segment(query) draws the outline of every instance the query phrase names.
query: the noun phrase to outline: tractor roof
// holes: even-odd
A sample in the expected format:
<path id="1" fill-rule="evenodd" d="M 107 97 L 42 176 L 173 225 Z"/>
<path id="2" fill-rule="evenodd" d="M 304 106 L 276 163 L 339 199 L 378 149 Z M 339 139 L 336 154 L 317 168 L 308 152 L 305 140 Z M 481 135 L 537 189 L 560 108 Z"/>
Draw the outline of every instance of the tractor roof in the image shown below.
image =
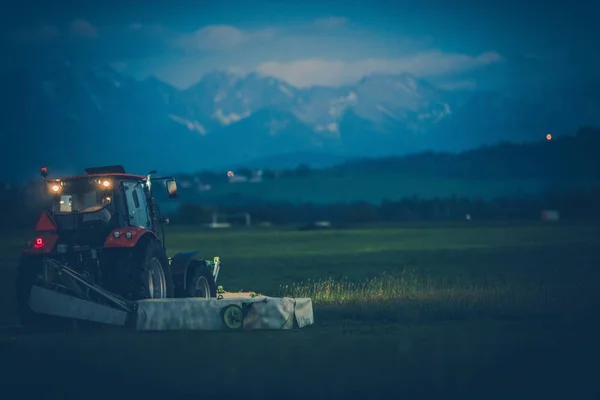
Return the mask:
<path id="1" fill-rule="evenodd" d="M 124 179 L 129 179 L 136 180 L 145 179 L 147 176 L 126 173 L 126 172 L 123 166 L 104 166 L 102 167 L 91 167 L 85 169 L 86 174 L 55 178 L 61 180 L 66 180 L 95 177 L 112 177 Z"/>
<path id="2" fill-rule="evenodd" d="M 140 175 L 131 174 L 123 173 L 108 173 L 102 174 L 87 174 L 68 176 L 64 177 L 60 177 L 49 179 L 50 181 L 55 180 L 70 180 L 83 178 L 106 177 L 113 177 L 122 179 L 126 179 L 137 180 L 146 179 L 146 176 Z"/>
<path id="3" fill-rule="evenodd" d="M 114 174 L 116 173 L 121 174 L 125 174 L 126 172 L 123 166 L 117 165 L 115 166 L 90 167 L 85 169 L 85 172 L 90 175 L 97 174 Z"/>

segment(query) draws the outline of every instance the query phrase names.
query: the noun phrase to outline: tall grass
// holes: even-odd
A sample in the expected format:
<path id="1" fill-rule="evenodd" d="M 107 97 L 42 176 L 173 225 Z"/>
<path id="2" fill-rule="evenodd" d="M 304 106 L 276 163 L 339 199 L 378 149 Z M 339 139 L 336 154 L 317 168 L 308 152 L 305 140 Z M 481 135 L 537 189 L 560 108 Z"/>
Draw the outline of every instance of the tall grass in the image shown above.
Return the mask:
<path id="1" fill-rule="evenodd" d="M 562 284 L 558 286 L 551 282 L 530 282 L 524 279 L 490 280 L 478 280 L 461 277 L 440 279 L 430 276 L 422 276 L 406 270 L 398 275 L 383 275 L 360 281 L 325 279 L 312 281 L 310 280 L 280 287 L 279 295 L 293 297 L 310 297 L 313 301 L 316 316 L 326 320 L 351 319 L 362 321 L 385 320 L 393 321 L 430 319 L 501 318 L 554 317 L 568 312 L 579 303 L 589 300 L 589 290 L 582 291 L 582 285 Z"/>

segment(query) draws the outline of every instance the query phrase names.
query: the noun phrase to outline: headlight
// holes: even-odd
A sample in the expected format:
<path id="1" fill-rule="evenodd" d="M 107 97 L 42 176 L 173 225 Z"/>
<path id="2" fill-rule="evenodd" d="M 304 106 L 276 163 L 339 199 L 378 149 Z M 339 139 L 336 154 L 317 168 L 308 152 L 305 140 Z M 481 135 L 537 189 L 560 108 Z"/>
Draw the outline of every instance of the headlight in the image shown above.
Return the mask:
<path id="1" fill-rule="evenodd" d="M 48 182 L 46 185 L 46 190 L 48 194 L 53 195 L 59 194 L 62 190 L 62 186 L 61 182 Z"/>
<path id="2" fill-rule="evenodd" d="M 98 178 L 100 179 L 94 179 L 93 182 L 97 185 L 104 189 L 109 189 L 112 185 L 112 183 L 110 179 Z"/>

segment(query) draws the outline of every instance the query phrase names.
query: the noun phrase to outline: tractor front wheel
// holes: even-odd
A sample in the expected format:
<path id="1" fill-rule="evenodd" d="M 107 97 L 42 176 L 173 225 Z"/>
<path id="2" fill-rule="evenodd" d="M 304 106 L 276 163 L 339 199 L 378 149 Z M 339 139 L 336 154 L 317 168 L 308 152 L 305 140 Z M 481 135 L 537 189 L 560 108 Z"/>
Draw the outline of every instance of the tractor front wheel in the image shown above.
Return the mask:
<path id="1" fill-rule="evenodd" d="M 210 269 L 204 261 L 193 260 L 191 265 L 189 267 L 188 278 L 186 284 L 186 293 L 187 297 L 208 298 L 212 298 L 216 297 L 217 288 L 212 271 Z"/>

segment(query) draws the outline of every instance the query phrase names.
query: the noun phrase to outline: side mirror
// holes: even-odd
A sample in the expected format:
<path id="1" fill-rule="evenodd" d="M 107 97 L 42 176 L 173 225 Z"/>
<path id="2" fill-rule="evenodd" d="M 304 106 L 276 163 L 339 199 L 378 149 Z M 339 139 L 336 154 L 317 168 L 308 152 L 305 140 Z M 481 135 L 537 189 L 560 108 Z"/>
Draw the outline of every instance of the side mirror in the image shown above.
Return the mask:
<path id="1" fill-rule="evenodd" d="M 166 181 L 166 186 L 169 198 L 177 198 L 179 197 L 177 187 L 176 181 L 174 179 L 170 179 Z"/>

